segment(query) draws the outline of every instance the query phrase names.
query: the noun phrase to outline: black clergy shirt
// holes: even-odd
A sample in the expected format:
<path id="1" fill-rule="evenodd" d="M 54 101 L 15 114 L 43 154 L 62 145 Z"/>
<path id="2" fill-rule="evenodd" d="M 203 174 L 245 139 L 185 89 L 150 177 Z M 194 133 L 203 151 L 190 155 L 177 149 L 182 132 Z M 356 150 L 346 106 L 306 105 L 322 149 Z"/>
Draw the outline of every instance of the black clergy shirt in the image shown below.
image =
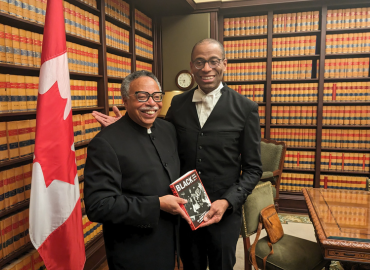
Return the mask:
<path id="1" fill-rule="evenodd" d="M 127 113 L 120 120 L 104 129 L 89 143 L 85 171 L 85 184 L 84 188 L 86 212 L 91 221 L 103 223 L 103 230 L 108 262 L 110 269 L 174 269 L 174 252 L 175 248 L 174 227 L 176 217 L 160 210 L 159 205 L 159 197 L 172 194 L 168 184 L 178 178 L 180 165 L 177 150 L 176 132 L 172 124 L 160 119 L 156 119 L 151 129 L 152 134 L 148 134 L 147 129 L 134 122 Z"/>

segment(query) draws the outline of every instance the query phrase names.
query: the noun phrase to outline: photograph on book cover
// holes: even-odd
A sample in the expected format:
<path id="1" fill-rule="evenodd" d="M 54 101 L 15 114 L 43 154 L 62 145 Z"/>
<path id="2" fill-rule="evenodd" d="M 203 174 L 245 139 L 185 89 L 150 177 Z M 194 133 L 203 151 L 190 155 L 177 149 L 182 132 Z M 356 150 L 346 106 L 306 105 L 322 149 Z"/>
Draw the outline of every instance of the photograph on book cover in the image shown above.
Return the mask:
<path id="1" fill-rule="evenodd" d="M 188 212 L 189 216 L 194 224 L 194 227 L 197 228 L 201 224 L 206 213 L 209 211 L 211 204 L 205 191 L 203 185 L 199 182 L 194 182 L 194 183 L 181 190 L 178 196 L 188 201 L 184 206 Z"/>

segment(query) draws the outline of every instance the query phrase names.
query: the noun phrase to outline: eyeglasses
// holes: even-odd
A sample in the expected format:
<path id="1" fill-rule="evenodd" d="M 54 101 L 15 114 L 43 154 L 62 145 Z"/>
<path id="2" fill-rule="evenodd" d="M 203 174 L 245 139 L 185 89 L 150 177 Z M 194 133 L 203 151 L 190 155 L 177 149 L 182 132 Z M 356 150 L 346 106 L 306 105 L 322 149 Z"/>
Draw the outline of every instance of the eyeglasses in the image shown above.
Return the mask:
<path id="1" fill-rule="evenodd" d="M 194 66 L 198 69 L 203 69 L 205 65 L 205 63 L 209 63 L 208 64 L 210 68 L 214 68 L 218 67 L 223 59 L 216 58 L 212 58 L 208 60 L 209 61 L 202 59 L 197 59 L 193 61 Z"/>
<path id="2" fill-rule="evenodd" d="M 147 102 L 151 96 L 155 102 L 161 102 L 165 93 L 161 92 L 154 92 L 151 94 L 147 93 L 149 92 L 141 91 L 136 91 L 134 94 L 139 102 Z"/>

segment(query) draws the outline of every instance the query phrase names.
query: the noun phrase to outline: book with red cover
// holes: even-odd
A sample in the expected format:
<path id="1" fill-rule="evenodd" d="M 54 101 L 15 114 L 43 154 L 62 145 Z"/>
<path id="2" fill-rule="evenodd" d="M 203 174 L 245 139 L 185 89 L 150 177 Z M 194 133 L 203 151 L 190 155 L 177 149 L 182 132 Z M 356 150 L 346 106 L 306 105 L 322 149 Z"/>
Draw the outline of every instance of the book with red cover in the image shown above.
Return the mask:
<path id="1" fill-rule="evenodd" d="M 169 185 L 174 195 L 183 199 L 185 199 L 188 201 L 185 205 L 180 204 L 181 207 L 190 218 L 192 222 L 190 225 L 192 230 L 196 230 L 200 226 L 203 221 L 204 217 L 209 210 L 211 205 L 211 202 L 208 196 L 199 176 L 196 171 L 197 170 L 192 170 L 182 176 Z"/>

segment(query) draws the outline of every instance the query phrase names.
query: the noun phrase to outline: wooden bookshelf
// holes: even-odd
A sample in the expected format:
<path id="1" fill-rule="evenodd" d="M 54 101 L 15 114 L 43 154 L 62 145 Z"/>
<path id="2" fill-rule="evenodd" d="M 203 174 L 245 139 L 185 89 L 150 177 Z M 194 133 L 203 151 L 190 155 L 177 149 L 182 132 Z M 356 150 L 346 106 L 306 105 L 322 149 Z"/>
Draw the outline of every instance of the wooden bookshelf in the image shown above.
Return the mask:
<path id="1" fill-rule="evenodd" d="M 262 58 L 266 63 L 266 80 L 260 81 L 227 81 L 226 83 L 232 85 L 237 85 L 261 83 L 265 84 L 264 103 L 265 101 L 265 115 L 264 134 L 265 138 L 270 139 L 270 128 L 314 128 L 316 131 L 316 147 L 288 147 L 287 150 L 302 151 L 315 151 L 315 169 L 290 169 L 284 168 L 284 172 L 295 173 L 306 173 L 314 175 L 314 187 L 320 187 L 320 174 L 324 173 L 342 175 L 351 175 L 366 176 L 370 177 L 370 172 L 358 172 L 326 171 L 320 170 L 321 156 L 321 151 L 342 152 L 351 152 L 370 153 L 370 149 L 321 148 L 322 129 L 369 129 L 369 126 L 353 125 L 323 125 L 323 106 L 342 106 L 346 105 L 355 106 L 370 106 L 370 101 L 342 101 L 330 102 L 324 101 L 323 96 L 324 83 L 329 82 L 370 82 L 369 76 L 365 77 L 337 78 L 324 78 L 324 67 L 325 59 L 342 58 L 357 58 L 370 57 L 370 52 L 326 54 L 326 34 L 332 34 L 355 33 L 370 32 L 370 28 L 344 29 L 327 29 L 326 20 L 328 10 L 368 6 L 365 1 L 354 0 L 345 4 L 329 0 L 325 4 L 317 2 L 315 3 L 303 3 L 303 1 L 297 1 L 297 3 L 289 3 L 286 1 L 282 1 L 277 4 L 272 1 L 268 1 L 263 4 L 253 3 L 231 3 L 220 6 L 217 20 L 218 26 L 217 39 L 222 43 L 226 41 L 259 38 L 267 38 L 267 58 Z M 319 25 L 318 30 L 297 32 L 281 33 L 273 33 L 273 14 L 298 13 L 296 12 L 319 11 Z M 318 83 L 317 101 L 313 102 L 271 102 L 271 84 L 297 84 L 300 83 Z M 268 31 L 267 35 L 252 36 L 224 36 L 224 19 L 261 15 L 265 15 L 267 10 L 268 17 Z M 315 125 L 281 124 L 271 124 L 271 107 L 274 106 L 317 106 L 317 120 Z M 316 49 L 314 55 L 272 56 L 273 38 L 311 36 L 316 35 Z M 294 60 L 312 60 L 312 73 L 310 78 L 304 79 L 272 79 L 271 73 L 272 67 L 272 62 L 279 61 L 291 61 Z M 296 192 L 280 191 L 280 199 L 279 208 L 284 211 L 307 211 L 303 196 L 301 192 Z M 255 61 L 255 58 L 248 59 L 231 59 L 227 61 L 233 63 Z M 316 69 L 317 61 L 320 61 L 318 76 L 316 76 Z M 202 5 L 204 9 L 206 4 Z"/>
<path id="2" fill-rule="evenodd" d="M 130 25 L 116 19 L 106 13 L 106 0 L 96 0 L 97 4 L 96 9 L 80 0 L 66 0 L 67 2 L 84 10 L 99 18 L 99 42 L 86 38 L 68 33 L 66 33 L 66 41 L 98 50 L 98 74 L 88 74 L 76 72 L 70 72 L 70 79 L 75 80 L 96 81 L 98 90 L 97 96 L 98 102 L 97 106 L 89 107 L 80 107 L 71 109 L 73 114 L 87 114 L 93 111 L 97 111 L 108 114 L 111 109 L 108 105 L 108 82 L 122 83 L 123 78 L 112 77 L 108 77 L 107 72 L 107 53 L 109 53 L 131 59 L 131 72 L 136 71 L 136 59 L 151 65 L 154 73 L 162 84 L 162 73 L 159 67 L 162 61 L 155 62 L 154 60 L 136 55 L 135 46 L 135 35 L 138 35 L 153 42 L 153 55 L 156 60 L 156 53 L 161 50 L 160 45 L 160 31 L 156 30 L 161 27 L 157 20 L 152 20 L 152 37 L 135 29 L 135 8 L 139 9 L 144 5 L 141 3 L 136 5 L 135 1 L 127 0 L 130 6 Z M 86 262 L 85 269 L 96 269 L 106 258 L 102 233 L 86 244 Z M 128 31 L 129 39 L 129 51 L 121 50 L 107 45 L 106 38 L 106 22 L 109 22 L 120 28 Z M 0 19 L 2 24 L 41 34 L 43 33 L 44 25 L 36 23 L 4 13 L 0 13 Z M 32 76 L 39 77 L 40 67 L 15 65 L 6 63 L 0 63 L 0 73 L 25 76 Z M 36 119 L 36 110 L 31 111 L 13 112 L 0 113 L 0 121 L 4 122 L 33 119 Z M 0 170 L 3 171 L 31 163 L 33 159 L 33 153 L 26 156 L 0 162 Z M 0 212 L 0 219 L 10 216 L 29 207 L 29 199 L 16 204 L 7 209 Z M 0 268 L 6 264 L 14 260 L 23 254 L 33 249 L 32 244 L 27 244 L 7 257 L 0 260 Z M 88 146 L 90 140 L 75 143 L 75 149 L 77 150 Z M 85 177 L 79 176 L 79 182 L 83 182 Z M 119 109 L 124 109 L 124 106 L 120 106 Z"/>

